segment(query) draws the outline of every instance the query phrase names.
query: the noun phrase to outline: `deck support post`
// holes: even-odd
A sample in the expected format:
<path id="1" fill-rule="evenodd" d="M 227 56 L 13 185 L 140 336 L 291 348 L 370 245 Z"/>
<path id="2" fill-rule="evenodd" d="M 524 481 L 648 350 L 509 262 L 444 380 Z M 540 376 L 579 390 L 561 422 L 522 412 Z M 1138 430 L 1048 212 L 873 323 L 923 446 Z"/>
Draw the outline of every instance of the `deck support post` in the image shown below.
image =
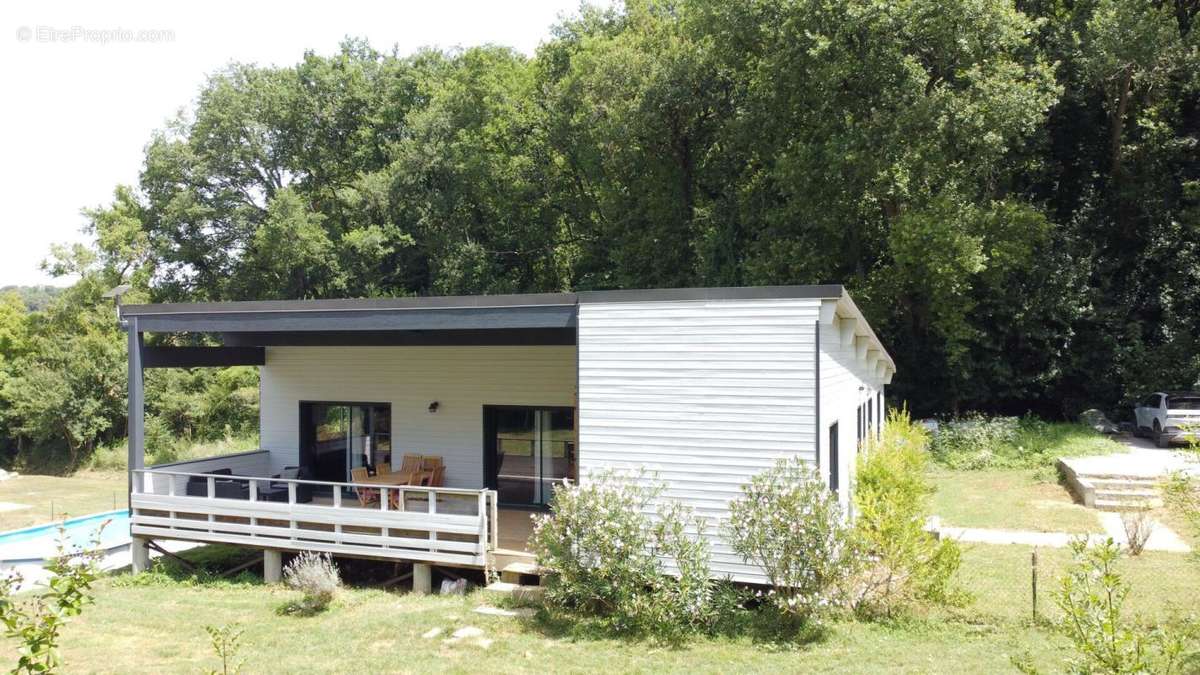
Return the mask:
<path id="1" fill-rule="evenodd" d="M 432 593 L 432 569 L 430 565 L 422 563 L 414 563 L 413 568 L 413 593 L 420 595 L 426 595 Z"/>
<path id="2" fill-rule="evenodd" d="M 268 584 L 276 584 L 282 582 L 282 556 L 281 551 L 272 549 L 264 549 L 263 554 L 263 572 L 264 582 Z"/>
<path id="3" fill-rule="evenodd" d="M 150 566 L 150 553 L 148 545 L 149 540 L 136 536 L 132 536 L 130 545 L 132 573 L 141 573 L 147 571 Z"/>
<path id="4" fill-rule="evenodd" d="M 144 400 L 142 360 L 143 336 L 139 330 L 137 318 L 133 317 L 128 320 L 128 427 L 127 432 L 128 460 L 127 465 L 129 470 L 128 491 L 133 492 L 134 471 L 144 469 Z"/>

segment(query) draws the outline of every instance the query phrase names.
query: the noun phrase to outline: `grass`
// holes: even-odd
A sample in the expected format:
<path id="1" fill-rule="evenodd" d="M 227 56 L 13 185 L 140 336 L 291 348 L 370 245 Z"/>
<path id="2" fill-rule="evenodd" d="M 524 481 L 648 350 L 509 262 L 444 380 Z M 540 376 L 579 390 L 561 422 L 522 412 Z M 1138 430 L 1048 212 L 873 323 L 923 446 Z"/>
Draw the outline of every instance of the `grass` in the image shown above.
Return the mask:
<path id="1" fill-rule="evenodd" d="M 964 527 L 1079 533 L 1104 531 L 1095 512 L 1074 502 L 1068 490 L 1059 484 L 1040 480 L 1040 471 L 1032 469 L 994 469 L 974 471 L 935 470 L 930 472 L 930 478 L 936 489 L 932 499 L 932 510 L 945 524 Z"/>
<path id="2" fill-rule="evenodd" d="M 125 506 L 127 502 L 127 477 L 125 473 L 84 471 L 68 477 L 23 474 L 0 483 L 0 501 L 27 505 L 31 508 L 0 512 L 0 532 L 54 521 L 69 516 L 79 516 Z"/>
<path id="3" fill-rule="evenodd" d="M 1030 621 L 1029 547 L 979 545 L 966 549 L 961 580 L 975 598 L 970 606 L 889 622 L 833 621 L 821 639 L 805 644 L 759 641 L 747 636 L 702 638 L 679 648 L 659 647 L 646 642 L 605 637 L 605 633 L 540 617 L 530 620 L 481 616 L 470 610 L 493 599 L 476 594 L 461 597 L 422 597 L 374 589 L 347 588 L 328 611 L 310 617 L 280 616 L 277 609 L 299 595 L 280 586 L 264 586 L 247 573 L 233 581 L 197 582 L 160 573 L 106 578 L 99 584 L 96 603 L 67 625 L 63 651 L 69 672 L 170 673 L 194 672 L 217 665 L 203 626 L 236 623 L 243 629 L 245 672 L 594 672 L 599 665 L 613 672 L 695 673 L 716 672 L 921 673 L 1010 672 L 1010 656 L 1028 654 L 1043 671 L 1057 671 L 1071 647 L 1047 623 Z M 1151 619 L 1166 618 L 1173 609 L 1200 605 L 1200 566 L 1180 555 L 1148 553 L 1139 558 L 1122 560 L 1119 568 L 1136 589 L 1129 596 L 1129 612 Z M 1058 616 L 1049 595 L 1070 557 L 1066 550 L 1040 550 L 1042 617 Z M 479 627 L 492 642 L 487 648 L 472 640 L 450 645 L 442 640 L 458 627 Z M 214 547 L 187 552 L 191 558 L 221 559 Z M 420 637 L 434 627 L 443 629 L 438 639 Z"/>
<path id="4" fill-rule="evenodd" d="M 974 602 L 962 612 L 961 617 L 986 622 L 1021 622 L 1031 616 L 1031 547 L 1016 545 L 1004 546 L 967 544 L 964 551 L 960 580 L 975 596 Z M 1165 619 L 1177 612 L 1183 613 L 1200 605 L 1200 563 L 1184 554 L 1147 551 L 1136 557 L 1122 556 L 1116 570 L 1133 588 L 1127 599 L 1126 611 L 1151 621 Z M 1071 560 L 1068 549 L 1038 548 L 1040 616 L 1056 619 L 1061 615 L 1053 603 L 1052 594 Z"/>

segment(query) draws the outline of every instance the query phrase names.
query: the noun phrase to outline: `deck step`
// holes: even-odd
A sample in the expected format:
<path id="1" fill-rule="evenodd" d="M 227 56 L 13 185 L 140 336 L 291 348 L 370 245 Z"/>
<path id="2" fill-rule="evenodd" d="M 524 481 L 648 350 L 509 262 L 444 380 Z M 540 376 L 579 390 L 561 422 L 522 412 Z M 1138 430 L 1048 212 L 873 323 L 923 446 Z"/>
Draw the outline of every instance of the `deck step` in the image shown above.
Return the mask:
<path id="1" fill-rule="evenodd" d="M 513 563 L 536 564 L 536 556 L 526 551 L 511 549 L 498 548 L 492 550 L 491 554 L 492 558 L 492 564 L 494 569 L 502 570 Z"/>
<path id="2" fill-rule="evenodd" d="M 512 598 L 517 605 L 533 605 L 540 604 L 545 594 L 545 587 L 500 581 L 492 583 L 485 587 L 486 591 L 493 593 L 505 595 Z"/>
<path id="3" fill-rule="evenodd" d="M 502 581 L 519 584 L 527 580 L 528 577 L 537 577 L 540 584 L 546 570 L 542 567 L 533 562 L 521 561 L 515 561 L 509 563 L 500 570 L 500 576 Z"/>

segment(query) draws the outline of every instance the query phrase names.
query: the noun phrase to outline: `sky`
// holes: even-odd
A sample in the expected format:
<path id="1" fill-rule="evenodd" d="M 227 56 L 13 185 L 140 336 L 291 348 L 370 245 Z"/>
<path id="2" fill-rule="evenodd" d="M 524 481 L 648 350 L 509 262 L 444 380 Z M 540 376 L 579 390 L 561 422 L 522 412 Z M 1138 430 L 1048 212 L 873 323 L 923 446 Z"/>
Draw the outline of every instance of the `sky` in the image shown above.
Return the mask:
<path id="1" fill-rule="evenodd" d="M 50 278 L 38 269 L 53 243 L 84 242 L 82 208 L 109 204 L 115 185 L 136 183 L 145 147 L 153 132 L 192 103 L 206 75 L 232 62 L 290 65 L 299 61 L 306 49 L 329 55 L 346 36 L 366 37 L 376 49 L 408 53 L 424 46 L 451 47 L 495 43 L 531 54 L 561 16 L 576 12 L 580 0 L 378 0 L 294 1 L 230 0 L 130 2 L 64 2 L 3 0 L 0 9 L 0 285 L 65 284 L 71 280 Z"/>

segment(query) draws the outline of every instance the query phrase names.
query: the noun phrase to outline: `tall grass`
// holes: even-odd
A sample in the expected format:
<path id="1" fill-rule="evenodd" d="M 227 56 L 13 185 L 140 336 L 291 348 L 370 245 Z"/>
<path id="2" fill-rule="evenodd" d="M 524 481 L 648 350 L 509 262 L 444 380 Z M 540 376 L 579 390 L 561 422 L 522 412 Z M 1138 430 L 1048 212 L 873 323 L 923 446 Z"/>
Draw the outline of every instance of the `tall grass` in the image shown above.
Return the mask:
<path id="1" fill-rule="evenodd" d="M 931 455 L 938 464 L 948 468 L 960 470 L 977 470 L 999 468 L 1050 468 L 1058 457 L 1100 455 L 1123 451 L 1122 445 L 1081 424 L 1069 423 L 1050 423 L 1035 418 L 991 417 L 975 414 L 943 422 L 930 443 Z"/>
<path id="2" fill-rule="evenodd" d="M 157 448 L 147 447 L 145 461 L 146 466 L 173 462 L 190 460 L 257 450 L 259 445 L 257 434 L 256 435 L 232 436 L 213 441 L 191 441 L 184 440 Z M 128 447 L 126 442 L 98 448 L 90 460 L 87 468 L 98 471 L 126 471 L 128 464 Z"/>

